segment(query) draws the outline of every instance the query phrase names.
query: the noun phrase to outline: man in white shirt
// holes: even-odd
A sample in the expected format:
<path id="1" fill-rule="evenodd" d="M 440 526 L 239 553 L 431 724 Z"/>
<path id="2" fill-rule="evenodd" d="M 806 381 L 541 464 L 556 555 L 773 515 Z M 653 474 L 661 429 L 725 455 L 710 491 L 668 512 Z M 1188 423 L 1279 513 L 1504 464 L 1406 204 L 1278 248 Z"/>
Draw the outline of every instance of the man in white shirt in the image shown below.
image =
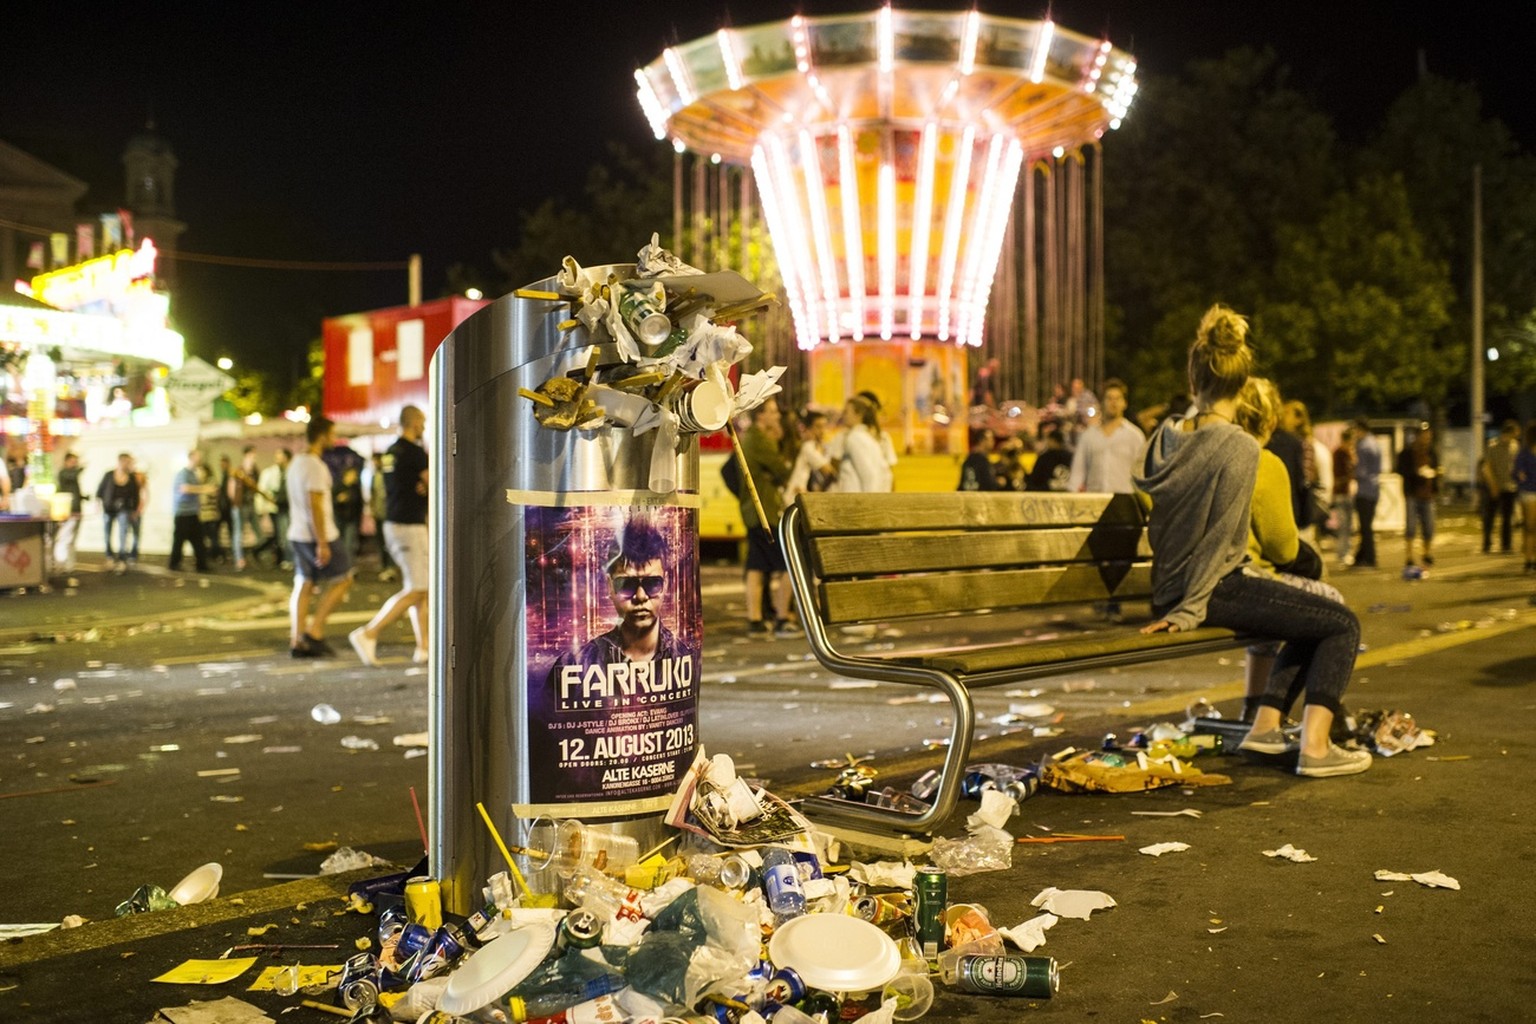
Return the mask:
<path id="1" fill-rule="evenodd" d="M 1123 416 L 1127 407 L 1127 388 L 1122 381 L 1112 378 L 1104 382 L 1104 395 L 1100 414 L 1080 436 L 1073 458 L 1068 488 L 1070 492 L 1115 493 L 1131 493 L 1133 466 L 1146 440 L 1142 430 Z"/>
<path id="2" fill-rule="evenodd" d="M 341 535 L 333 515 L 331 473 L 319 455 L 335 444 L 335 423 L 322 416 L 314 416 L 306 426 L 307 450 L 292 459 L 286 474 L 289 514 L 288 538 L 292 546 L 295 569 L 294 586 L 290 602 L 290 655 L 295 658 L 312 658 L 335 654 L 324 638 L 325 623 L 352 583 L 352 567 L 347 546 L 337 543 Z M 319 596 L 312 614 L 308 608 L 317 591 Z"/>

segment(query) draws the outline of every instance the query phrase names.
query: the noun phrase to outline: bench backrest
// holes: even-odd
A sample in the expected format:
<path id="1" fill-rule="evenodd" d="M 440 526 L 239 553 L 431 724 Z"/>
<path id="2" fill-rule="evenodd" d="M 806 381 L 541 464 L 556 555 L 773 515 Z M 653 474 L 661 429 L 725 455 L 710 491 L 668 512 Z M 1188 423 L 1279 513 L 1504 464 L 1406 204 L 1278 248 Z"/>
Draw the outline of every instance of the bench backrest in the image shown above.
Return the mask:
<path id="1" fill-rule="evenodd" d="M 1132 495 L 956 492 L 868 494 L 804 493 L 797 498 L 796 537 L 792 543 L 809 562 L 822 620 L 834 625 L 907 617 L 1149 597 L 1151 555 L 1142 507 Z"/>

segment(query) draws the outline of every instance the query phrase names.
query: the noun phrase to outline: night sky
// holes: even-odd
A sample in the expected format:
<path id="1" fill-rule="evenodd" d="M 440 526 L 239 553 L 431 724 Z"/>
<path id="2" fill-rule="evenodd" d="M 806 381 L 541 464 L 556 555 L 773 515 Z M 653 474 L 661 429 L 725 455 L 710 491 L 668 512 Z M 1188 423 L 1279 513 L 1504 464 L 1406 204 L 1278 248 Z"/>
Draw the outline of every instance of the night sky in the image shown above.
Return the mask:
<path id="1" fill-rule="evenodd" d="M 671 43 L 691 40 L 726 24 L 748 25 L 787 17 L 873 9 L 873 2 L 844 2 L 508 3 L 105 3 L 88 1 L 37 5 L 8 15 L 0 74 L 0 137 L 92 184 L 81 212 L 113 208 L 122 201 L 122 147 L 150 116 L 179 157 L 176 198 L 187 253 L 307 261 L 404 261 L 412 251 L 424 254 L 424 294 L 436 296 L 453 261 L 490 267 L 489 251 L 515 242 L 518 214 L 552 195 L 574 196 L 608 138 L 638 148 L 654 144 L 634 98 L 633 72 Z M 1143 75 L 1175 73 L 1192 58 L 1217 57 L 1235 44 L 1268 45 L 1293 69 L 1293 82 L 1332 114 L 1345 139 L 1361 138 L 1417 73 L 1421 49 L 1431 72 L 1480 85 L 1487 112 L 1504 120 L 1531 149 L 1536 131 L 1524 52 L 1536 36 L 1536 7 L 1521 3 L 1462 5 L 1476 17 L 1430 16 L 1418 5 L 1376 2 L 1309 4 L 1059 0 L 1048 8 L 1062 27 L 1107 38 L 1136 55 Z M 240 269 L 184 261 L 172 311 L 195 353 L 272 365 L 298 358 L 324 316 L 406 302 L 405 271 L 329 273 Z M 1048 12 L 1044 3 L 984 3 L 988 14 L 1034 18 Z M 914 9 L 965 9 L 972 5 L 919 0 Z M 577 254 L 585 263 L 627 258 L 628 253 Z"/>

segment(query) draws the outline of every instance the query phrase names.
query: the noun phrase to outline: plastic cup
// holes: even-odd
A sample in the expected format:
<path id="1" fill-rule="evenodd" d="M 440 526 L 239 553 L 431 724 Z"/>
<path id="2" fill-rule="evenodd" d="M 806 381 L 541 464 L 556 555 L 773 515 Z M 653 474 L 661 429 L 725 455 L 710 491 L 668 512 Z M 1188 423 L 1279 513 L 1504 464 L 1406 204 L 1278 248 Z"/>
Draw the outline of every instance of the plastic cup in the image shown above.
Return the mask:
<path id="1" fill-rule="evenodd" d="M 924 1016 L 931 1008 L 934 998 L 934 986 L 928 975 L 925 963 L 908 961 L 903 964 L 903 970 L 884 986 L 881 1000 L 896 999 L 897 1005 L 892 1015 L 894 1020 L 905 1021 L 915 1020 Z"/>

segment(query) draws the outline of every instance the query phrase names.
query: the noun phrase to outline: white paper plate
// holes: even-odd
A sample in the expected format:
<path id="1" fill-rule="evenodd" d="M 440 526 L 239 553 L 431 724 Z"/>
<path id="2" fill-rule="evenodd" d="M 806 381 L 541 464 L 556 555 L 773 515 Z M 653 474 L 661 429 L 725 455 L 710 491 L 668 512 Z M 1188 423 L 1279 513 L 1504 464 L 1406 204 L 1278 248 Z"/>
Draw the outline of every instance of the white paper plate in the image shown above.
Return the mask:
<path id="1" fill-rule="evenodd" d="M 895 942 L 880 928 L 862 919 L 843 914 L 819 913 L 792 918 L 775 931 L 769 942 L 770 959 L 777 968 L 789 967 L 796 971 L 809 987 L 831 992 L 862 992 L 880 989 L 898 973 L 901 965 L 900 952 Z"/>
<path id="2" fill-rule="evenodd" d="M 524 980 L 547 956 L 555 941 L 555 929 L 547 923 L 535 922 L 494 939 L 468 957 L 450 976 L 446 987 L 438 1003 L 438 1009 L 453 1014 L 471 1013 L 489 1004 Z"/>
<path id="3" fill-rule="evenodd" d="M 222 866 L 215 862 L 210 862 L 196 869 L 180 881 L 168 894 L 173 899 L 179 904 L 184 905 L 199 903 L 217 896 L 223 872 Z"/>

